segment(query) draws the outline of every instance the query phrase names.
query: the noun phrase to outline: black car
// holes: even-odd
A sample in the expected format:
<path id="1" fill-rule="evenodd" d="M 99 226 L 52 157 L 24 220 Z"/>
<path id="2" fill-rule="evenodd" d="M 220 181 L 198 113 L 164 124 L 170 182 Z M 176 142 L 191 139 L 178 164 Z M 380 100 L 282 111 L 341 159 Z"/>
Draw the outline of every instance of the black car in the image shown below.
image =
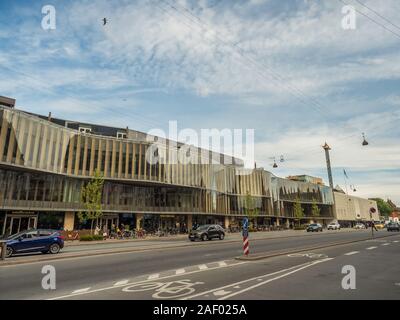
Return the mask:
<path id="1" fill-rule="evenodd" d="M 322 233 L 323 229 L 323 228 L 321 224 L 317 223 L 313 223 L 309 225 L 306 230 L 308 232 L 316 232 L 321 231 Z"/>
<path id="2" fill-rule="evenodd" d="M 400 227 L 399 223 L 391 222 L 387 224 L 387 231 L 396 231 L 400 232 Z"/>
<path id="3" fill-rule="evenodd" d="M 189 238 L 191 241 L 200 240 L 204 241 L 207 240 L 212 240 L 213 238 L 217 238 L 221 240 L 223 240 L 225 236 L 225 232 L 223 228 L 219 225 L 202 225 L 193 230 L 189 233 Z"/>

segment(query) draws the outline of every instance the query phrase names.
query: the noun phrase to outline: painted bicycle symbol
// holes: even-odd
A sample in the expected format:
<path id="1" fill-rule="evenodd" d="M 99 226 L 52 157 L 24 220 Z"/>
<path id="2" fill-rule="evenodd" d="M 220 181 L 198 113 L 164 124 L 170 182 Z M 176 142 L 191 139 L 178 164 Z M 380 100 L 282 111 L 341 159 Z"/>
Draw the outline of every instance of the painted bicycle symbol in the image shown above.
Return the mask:
<path id="1" fill-rule="evenodd" d="M 328 256 L 324 254 L 310 253 L 295 253 L 293 254 L 289 254 L 288 257 L 307 257 L 313 259 L 323 258 L 327 258 Z"/>
<path id="2" fill-rule="evenodd" d="M 192 287 L 200 284 L 204 284 L 204 282 L 197 282 L 191 283 L 189 279 L 184 279 L 182 280 L 174 281 L 163 283 L 164 282 L 141 283 L 135 284 L 131 286 L 123 288 L 123 292 L 139 292 L 151 290 L 155 290 L 155 292 L 152 296 L 153 298 L 162 299 L 171 299 L 176 298 L 190 294 L 196 290 Z"/>

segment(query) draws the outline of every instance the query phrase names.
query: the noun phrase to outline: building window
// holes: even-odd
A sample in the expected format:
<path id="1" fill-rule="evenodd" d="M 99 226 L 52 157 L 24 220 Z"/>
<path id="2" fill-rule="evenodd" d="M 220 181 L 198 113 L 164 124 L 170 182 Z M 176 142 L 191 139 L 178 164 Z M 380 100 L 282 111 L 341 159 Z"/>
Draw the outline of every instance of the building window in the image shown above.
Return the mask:
<path id="1" fill-rule="evenodd" d="M 127 134 L 123 132 L 117 132 L 117 138 L 120 139 L 126 139 L 127 138 Z"/>
<path id="2" fill-rule="evenodd" d="M 79 127 L 79 132 L 82 133 L 91 133 L 92 129 L 87 127 Z"/>

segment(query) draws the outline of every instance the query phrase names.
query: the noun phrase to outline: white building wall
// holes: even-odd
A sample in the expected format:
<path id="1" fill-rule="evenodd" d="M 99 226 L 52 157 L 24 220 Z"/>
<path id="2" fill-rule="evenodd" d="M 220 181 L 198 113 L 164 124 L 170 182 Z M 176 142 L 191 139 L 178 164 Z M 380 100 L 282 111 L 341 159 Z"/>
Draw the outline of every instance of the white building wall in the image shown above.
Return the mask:
<path id="1" fill-rule="evenodd" d="M 379 214 L 376 201 L 366 199 L 345 194 L 337 192 L 334 192 L 335 204 L 334 215 L 336 220 L 347 221 L 355 221 L 359 220 L 370 221 L 370 208 L 373 207 L 377 210 L 372 216 L 373 220 L 378 221 L 379 219 Z"/>

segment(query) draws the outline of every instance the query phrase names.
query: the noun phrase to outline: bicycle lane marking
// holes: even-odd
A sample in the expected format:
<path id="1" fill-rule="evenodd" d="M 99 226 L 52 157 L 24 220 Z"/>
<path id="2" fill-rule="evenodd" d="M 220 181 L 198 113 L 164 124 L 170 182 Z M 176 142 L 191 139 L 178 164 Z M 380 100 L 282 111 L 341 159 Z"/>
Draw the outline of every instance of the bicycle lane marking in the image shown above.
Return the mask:
<path id="1" fill-rule="evenodd" d="M 83 292 L 77 292 L 73 291 L 72 293 L 54 297 L 52 297 L 45 300 L 56 300 L 74 297 L 75 296 L 84 295 L 110 290 L 127 287 L 128 286 L 132 286 L 138 284 L 144 284 L 149 282 L 154 281 L 154 279 L 148 279 L 147 275 L 143 280 L 141 280 L 129 283 L 119 284 L 116 283 L 111 286 L 109 286 L 102 288 L 90 290 Z M 203 272 L 207 272 L 219 269 L 232 267 L 250 263 L 252 263 L 247 261 L 241 261 L 230 264 L 221 265 L 217 262 L 211 263 L 209 265 L 215 264 L 215 267 L 211 266 L 206 269 L 197 267 L 195 270 L 187 272 L 183 274 L 178 274 L 174 273 L 166 276 L 158 277 L 156 280 L 170 279 L 170 278 L 186 276 L 192 274 Z"/>
<path id="2" fill-rule="evenodd" d="M 181 300 L 187 300 L 195 298 L 203 299 L 208 298 L 212 294 L 218 300 L 224 300 L 231 297 L 239 294 L 253 289 L 257 287 L 279 279 L 313 266 L 317 264 L 332 260 L 335 258 L 323 258 L 325 259 L 316 260 L 308 262 L 274 272 L 254 277 L 248 279 L 233 283 L 220 287 L 209 290 L 196 294 L 182 298 Z M 244 284 L 246 287 L 242 288 Z"/>
<path id="3" fill-rule="evenodd" d="M 180 297 L 192 294 L 196 290 L 192 287 L 199 285 L 204 284 L 204 282 L 191 282 L 191 279 L 182 279 L 166 282 L 158 282 L 150 283 L 136 284 L 123 288 L 123 292 L 133 292 L 154 291 L 151 297 L 158 299 L 171 299 Z"/>

